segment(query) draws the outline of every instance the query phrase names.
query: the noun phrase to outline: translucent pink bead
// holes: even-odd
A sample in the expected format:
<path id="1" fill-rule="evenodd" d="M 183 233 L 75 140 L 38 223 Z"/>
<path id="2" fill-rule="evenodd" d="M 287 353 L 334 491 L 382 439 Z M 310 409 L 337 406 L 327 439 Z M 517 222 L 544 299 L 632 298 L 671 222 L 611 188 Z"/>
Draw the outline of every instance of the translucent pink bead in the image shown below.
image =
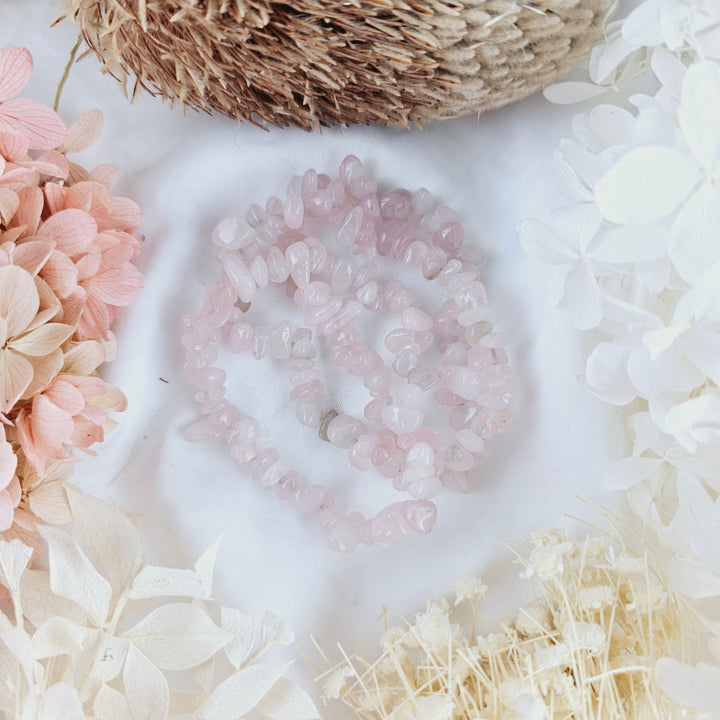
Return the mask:
<path id="1" fill-rule="evenodd" d="M 386 283 L 383 293 L 386 302 L 386 306 L 389 312 L 401 312 L 410 306 L 414 299 L 413 293 L 406 288 L 401 282 L 395 280 L 391 280 Z"/>
<path id="2" fill-rule="evenodd" d="M 415 500 L 402 502 L 402 516 L 406 524 L 412 532 L 419 534 L 426 534 L 431 531 L 435 523 L 437 516 L 437 510 L 434 504 L 425 500 Z"/>
<path id="3" fill-rule="evenodd" d="M 268 252 L 266 263 L 267 264 L 269 280 L 274 283 L 282 283 L 286 281 L 289 276 L 289 268 L 284 255 L 280 249 L 276 246 L 272 246 Z"/>
<path id="4" fill-rule="evenodd" d="M 491 333 L 493 328 L 492 324 L 487 321 L 480 321 L 466 328 L 464 336 L 468 343 L 476 343 Z"/>
<path id="5" fill-rule="evenodd" d="M 222 368 L 209 367 L 207 368 L 198 368 L 194 370 L 190 378 L 194 385 L 200 390 L 210 390 L 219 388 L 224 385 L 226 378 L 226 373 Z"/>
<path id="6" fill-rule="evenodd" d="M 369 305 L 378 297 L 378 284 L 374 281 L 369 281 L 359 288 L 356 293 L 356 297 L 363 305 Z"/>
<path id="7" fill-rule="evenodd" d="M 414 332 L 423 332 L 431 330 L 433 326 L 433 322 L 429 315 L 414 307 L 407 307 L 402 313 L 401 319 L 403 327 Z"/>
<path id="8" fill-rule="evenodd" d="M 222 439 L 226 435 L 221 429 L 217 427 L 207 419 L 203 418 L 187 427 L 183 433 L 183 437 L 190 442 L 204 443 L 217 441 Z"/>
<path id="9" fill-rule="evenodd" d="M 432 475 L 417 480 L 409 484 L 408 488 L 408 492 L 415 497 L 423 499 L 429 499 L 438 495 L 442 489 L 442 482 L 439 477 Z"/>
<path id="10" fill-rule="evenodd" d="M 283 218 L 288 228 L 293 229 L 298 229 L 303 225 L 304 211 L 304 203 L 301 195 L 295 191 L 289 194 L 283 213 Z"/>
<path id="11" fill-rule="evenodd" d="M 296 490 L 299 476 L 297 472 L 293 471 L 285 473 L 275 485 L 274 487 L 275 493 L 279 500 L 283 501 L 292 497 Z"/>
<path id="12" fill-rule="evenodd" d="M 305 242 L 300 241 L 290 245 L 285 252 L 285 257 L 288 264 L 291 276 L 298 288 L 303 288 L 310 282 L 310 263 L 309 248 Z"/>
<path id="13" fill-rule="evenodd" d="M 442 371 L 442 378 L 444 383 L 448 390 L 458 396 L 467 400 L 475 400 L 485 388 L 486 384 L 476 371 L 470 368 L 458 365 L 449 365 Z"/>
<path id="14" fill-rule="evenodd" d="M 314 346 L 310 340 L 301 339 L 296 341 L 292 344 L 291 354 L 294 359 L 312 359 L 316 357 L 317 352 Z"/>
<path id="15" fill-rule="evenodd" d="M 366 372 L 364 376 L 364 384 L 371 396 L 375 397 L 382 395 L 386 395 L 389 390 L 390 384 L 390 379 L 389 370 L 384 366 Z"/>
<path id="16" fill-rule="evenodd" d="M 467 471 L 474 467 L 476 463 L 475 459 L 472 454 L 457 444 L 453 444 L 443 450 L 442 457 L 443 462 L 446 469 L 458 471 Z"/>
<path id="17" fill-rule="evenodd" d="M 412 206 L 417 215 L 421 216 L 426 214 L 432 209 L 434 202 L 431 195 L 428 190 L 424 188 L 420 188 L 413 196 L 412 202 Z"/>
<path id="18" fill-rule="evenodd" d="M 340 520 L 327 535 L 327 544 L 333 550 L 338 552 L 349 553 L 354 551 L 360 543 L 360 539 L 357 528 L 352 524 L 346 520 Z"/>
<path id="19" fill-rule="evenodd" d="M 375 398 L 366 405 L 364 411 L 364 415 L 369 421 L 380 422 L 382 417 L 382 412 L 385 407 L 391 405 L 392 399 L 388 395 L 383 395 Z"/>
<path id="20" fill-rule="evenodd" d="M 309 217 L 326 217 L 332 208 L 332 199 L 330 193 L 326 190 L 318 190 L 308 196 L 305 202 L 305 211 Z"/>
<path id="21" fill-rule="evenodd" d="M 290 356 L 290 349 L 291 327 L 289 321 L 283 321 L 274 326 L 271 331 L 269 341 L 270 352 L 273 357 L 277 359 L 288 359 Z"/>
<path id="22" fill-rule="evenodd" d="M 248 267 L 240 256 L 234 253 L 225 253 L 221 255 L 221 260 L 226 276 L 242 301 L 248 303 L 252 301 L 256 290 L 256 285 Z"/>
<path id="23" fill-rule="evenodd" d="M 311 168 L 305 172 L 301 180 L 300 191 L 303 197 L 307 197 L 316 191 L 318 187 L 318 176 L 317 171 Z"/>
<path id="24" fill-rule="evenodd" d="M 252 473 L 253 480 L 260 481 L 267 470 L 279 460 L 279 452 L 274 448 L 267 448 L 258 453 L 258 454 L 253 462 Z"/>
<path id="25" fill-rule="evenodd" d="M 428 234 L 432 236 L 445 224 L 457 221 L 457 214 L 450 208 L 443 204 L 439 204 L 429 213 L 425 214 L 420 223 L 421 228 Z"/>
<path id="26" fill-rule="evenodd" d="M 411 208 L 412 196 L 405 190 L 393 190 L 383 194 L 380 199 L 380 207 L 383 218 L 406 219 L 408 216 Z"/>
<path id="27" fill-rule="evenodd" d="M 470 282 L 457 294 L 454 297 L 455 302 L 463 309 L 474 308 L 487 305 L 487 297 L 485 289 L 483 285 L 480 281 L 475 280 Z"/>
<path id="28" fill-rule="evenodd" d="M 441 378 L 439 371 L 434 368 L 419 368 L 409 373 L 408 380 L 412 383 L 420 387 L 424 391 L 426 391 L 438 384 L 440 382 Z"/>
<path id="29" fill-rule="evenodd" d="M 251 353 L 254 359 L 259 360 L 266 356 L 270 347 L 270 336 L 268 328 L 262 327 L 257 327 L 255 331 Z"/>
<path id="30" fill-rule="evenodd" d="M 339 171 L 339 179 L 347 186 L 365 174 L 362 164 L 358 158 L 352 155 L 348 155 L 342 162 Z"/>
<path id="31" fill-rule="evenodd" d="M 408 433 L 418 428 L 422 424 L 423 418 L 423 413 L 419 411 L 392 405 L 388 405 L 381 411 L 381 418 L 384 426 L 391 431 L 400 434 Z"/>
<path id="32" fill-rule="evenodd" d="M 331 279 L 331 284 L 333 293 L 338 294 L 342 294 L 352 286 L 356 271 L 355 266 L 353 262 L 344 258 L 339 258 L 332 272 Z"/>
<path id="33" fill-rule="evenodd" d="M 362 200 L 368 196 L 374 194 L 377 190 L 377 184 L 370 176 L 361 176 L 350 182 L 349 189 L 351 195 L 358 200 Z"/>
<path id="34" fill-rule="evenodd" d="M 343 305 L 343 301 L 338 297 L 331 297 L 325 304 L 309 308 L 305 315 L 305 322 L 309 325 L 319 325 L 329 320 L 337 315 L 340 311 Z"/>
<path id="35" fill-rule="evenodd" d="M 255 444 L 251 442 L 243 443 L 239 442 L 230 445 L 230 453 L 232 458 L 239 464 L 244 464 L 252 461 L 257 455 L 257 449 Z"/>
<path id="36" fill-rule="evenodd" d="M 425 442 L 417 442 L 407 452 L 406 461 L 409 465 L 416 466 L 423 466 L 432 467 L 435 462 L 435 452 L 432 446 Z"/>
<path id="37" fill-rule="evenodd" d="M 324 412 L 324 401 L 320 398 L 315 397 L 302 400 L 296 403 L 295 408 L 296 417 L 301 424 L 309 427 L 316 428 L 320 426 Z"/>
<path id="38" fill-rule="evenodd" d="M 407 248 L 403 256 L 403 262 L 410 267 L 417 267 L 423 265 L 430 251 L 427 245 L 421 241 L 415 239 Z"/>
<path id="39" fill-rule="evenodd" d="M 485 447 L 485 442 L 482 437 L 481 437 L 469 429 L 459 429 L 456 435 L 457 443 L 470 452 L 475 453 L 482 453 Z"/>
<path id="40" fill-rule="evenodd" d="M 399 377 L 408 378 L 413 371 L 419 367 L 421 358 L 419 349 L 417 345 L 413 344 L 399 351 L 393 363 L 393 368 L 395 372 Z"/>
<path id="41" fill-rule="evenodd" d="M 331 294 L 331 288 L 327 283 L 320 281 L 312 281 L 304 288 L 303 293 L 305 299 L 308 305 L 315 306 L 326 304 L 330 298 Z"/>
<path id="42" fill-rule="evenodd" d="M 378 436 L 373 433 L 359 435 L 351 446 L 348 453 L 348 457 L 351 464 L 359 470 L 369 470 L 372 465 L 371 458 L 373 452 L 377 446 L 379 441 Z"/>
<path id="43" fill-rule="evenodd" d="M 329 265 L 331 258 L 324 244 L 318 238 L 312 237 L 306 237 L 305 241 L 308 246 L 310 254 L 310 266 L 311 272 L 319 275 L 323 275 L 327 274 Z"/>
<path id="44" fill-rule="evenodd" d="M 337 243 L 342 247 L 351 247 L 357 238 L 361 228 L 363 217 L 362 208 L 356 207 L 350 211 L 339 229 L 337 236 Z"/>
<path id="45" fill-rule="evenodd" d="M 214 229 L 212 235 L 212 242 L 217 246 L 224 249 L 233 250 L 239 249 L 245 247 L 255 241 L 256 238 L 254 230 L 244 218 L 235 216 L 223 219 Z"/>
<path id="46" fill-rule="evenodd" d="M 437 246 L 449 253 L 455 253 L 462 245 L 464 238 L 464 233 L 459 223 L 455 222 L 450 222 L 445 224 L 437 231 L 433 234 L 433 243 Z"/>
<path id="47" fill-rule="evenodd" d="M 294 502 L 299 511 L 306 513 L 312 513 L 316 512 L 320 509 L 327 497 L 327 491 L 325 487 L 318 484 L 300 487 L 295 493 Z"/>
<path id="48" fill-rule="evenodd" d="M 360 315 L 363 310 L 362 304 L 353 299 L 345 302 L 342 309 L 330 320 L 324 323 L 320 328 L 323 334 L 330 336 L 351 323 Z"/>
<path id="49" fill-rule="evenodd" d="M 327 435 L 329 442 L 338 447 L 345 449 L 349 448 L 357 438 L 365 432 L 366 428 L 362 422 L 351 416 L 343 414 L 339 414 L 330 421 L 327 430 Z"/>
<path id="50" fill-rule="evenodd" d="M 268 274 L 268 270 L 266 262 L 262 255 L 258 255 L 251 261 L 250 269 L 253 279 L 258 287 L 263 288 L 267 286 L 269 277 Z"/>
<path id="51" fill-rule="evenodd" d="M 252 204 L 247 210 L 245 214 L 245 218 L 248 224 L 253 228 L 257 228 L 261 222 L 265 220 L 267 216 L 266 210 L 257 204 Z"/>
<path id="52" fill-rule="evenodd" d="M 415 340 L 415 336 L 413 332 L 403 328 L 399 328 L 389 332 L 386 336 L 384 342 L 386 348 L 394 354 L 396 354 L 406 347 L 410 346 Z"/>
<path id="53" fill-rule="evenodd" d="M 423 274 L 426 279 L 432 279 L 438 276 L 447 262 L 448 258 L 446 253 L 440 248 L 434 247 L 429 253 L 423 264 Z"/>
<path id="54" fill-rule="evenodd" d="M 463 310 L 458 314 L 457 321 L 461 327 L 466 328 L 487 319 L 489 315 L 489 309 L 485 306 L 480 306 L 482 307 L 470 308 Z"/>

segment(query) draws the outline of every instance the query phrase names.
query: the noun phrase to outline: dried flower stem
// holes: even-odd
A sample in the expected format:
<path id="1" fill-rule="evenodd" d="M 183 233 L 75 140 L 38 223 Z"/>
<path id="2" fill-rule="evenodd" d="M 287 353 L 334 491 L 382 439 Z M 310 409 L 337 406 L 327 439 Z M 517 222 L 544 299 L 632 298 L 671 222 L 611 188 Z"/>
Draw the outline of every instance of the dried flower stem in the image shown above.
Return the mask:
<path id="1" fill-rule="evenodd" d="M 53 105 L 53 108 L 57 113 L 62 92 L 69 75 L 71 68 L 75 61 L 76 56 L 82 42 L 82 33 L 79 33 L 76 41 L 71 50 L 69 58 L 58 86 Z"/>

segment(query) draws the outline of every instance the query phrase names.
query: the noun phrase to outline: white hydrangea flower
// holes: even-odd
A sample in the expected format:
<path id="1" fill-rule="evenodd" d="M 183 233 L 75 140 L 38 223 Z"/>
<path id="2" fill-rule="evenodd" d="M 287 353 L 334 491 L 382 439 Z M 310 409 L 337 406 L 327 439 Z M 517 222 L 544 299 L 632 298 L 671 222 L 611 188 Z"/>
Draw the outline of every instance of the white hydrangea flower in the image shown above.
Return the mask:
<path id="1" fill-rule="evenodd" d="M 477 600 L 485 596 L 488 589 L 487 585 L 483 584 L 482 579 L 478 577 L 467 577 L 461 579 L 456 583 L 455 588 L 456 599 L 455 604 L 456 606 L 463 602 L 468 601 Z"/>
<path id="2" fill-rule="evenodd" d="M 425 612 L 418 614 L 411 630 L 419 646 L 427 649 L 432 652 L 446 650 L 459 637 L 459 626 L 450 622 L 448 602 L 443 598 L 428 600 Z"/>

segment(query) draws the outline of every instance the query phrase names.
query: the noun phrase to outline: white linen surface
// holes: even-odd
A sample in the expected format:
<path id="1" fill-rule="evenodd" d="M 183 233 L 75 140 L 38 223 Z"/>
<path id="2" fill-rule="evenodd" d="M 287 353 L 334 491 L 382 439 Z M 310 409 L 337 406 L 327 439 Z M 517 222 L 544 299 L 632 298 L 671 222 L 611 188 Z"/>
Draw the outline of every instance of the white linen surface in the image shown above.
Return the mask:
<path id="1" fill-rule="evenodd" d="M 259 128 L 176 108 L 144 95 L 132 106 L 112 78 L 102 75 L 93 56 L 73 66 L 59 109 L 68 124 L 84 109 L 99 108 L 105 113 L 105 127 L 98 144 L 74 159 L 89 168 L 107 161 L 121 166 L 121 179 L 116 191 L 137 201 L 144 211 L 144 248 L 139 260 L 146 283 L 133 307 L 121 313 L 115 328 L 119 345 L 118 359 L 104 369 L 104 376 L 126 392 L 129 407 L 94 458 L 82 458 L 73 479 L 85 490 L 111 500 L 141 516 L 148 561 L 186 567 L 224 530 L 216 577 L 217 598 L 255 614 L 271 608 L 294 624 L 300 647 L 312 655 L 311 634 L 333 654 L 335 641 L 371 652 L 384 625 L 378 618 L 384 604 L 410 618 L 430 595 L 450 593 L 458 578 L 480 573 L 490 587 L 487 617 L 496 616 L 529 590 L 509 550 L 533 532 L 562 526 L 581 533 L 588 529 L 567 515 L 597 521 L 598 511 L 577 496 L 613 509 L 618 500 L 601 487 L 604 470 L 623 450 L 622 414 L 592 397 L 576 380 L 583 370 L 584 340 L 557 305 L 562 292 L 561 277 L 536 263 L 520 247 L 514 231 L 519 220 L 528 215 L 544 216 L 562 200 L 552 167 L 553 150 L 577 109 L 549 105 L 540 95 L 483 116 L 434 123 L 422 130 L 357 127 L 310 132 Z M 182 371 L 181 315 L 196 310 L 207 287 L 219 275 L 209 234 L 217 221 L 273 194 L 283 195 L 290 176 L 311 167 L 334 174 L 345 155 L 356 154 L 384 187 L 425 188 L 459 212 L 468 238 L 486 251 L 483 275 L 497 328 L 506 333 L 518 383 L 514 427 L 500 438 L 473 494 L 441 494 L 436 528 L 430 535 L 399 543 L 390 551 L 362 547 L 348 557 L 328 550 L 318 529 L 236 467 L 224 446 L 189 444 L 181 431 L 200 415 Z M 285 377 L 273 382 L 274 368 L 254 363 L 255 405 L 269 444 L 278 446 L 287 461 L 333 485 L 358 484 L 369 509 L 384 506 L 383 482 L 352 472 L 344 452 L 314 440 L 311 432 L 296 423 Z M 48 28 L 61 9 L 54 0 L 0 0 L 0 44 L 28 46 L 35 60 L 35 73 L 23 94 L 50 104 L 77 31 L 67 22 Z M 313 673 L 300 662 L 296 673 L 308 680 Z"/>

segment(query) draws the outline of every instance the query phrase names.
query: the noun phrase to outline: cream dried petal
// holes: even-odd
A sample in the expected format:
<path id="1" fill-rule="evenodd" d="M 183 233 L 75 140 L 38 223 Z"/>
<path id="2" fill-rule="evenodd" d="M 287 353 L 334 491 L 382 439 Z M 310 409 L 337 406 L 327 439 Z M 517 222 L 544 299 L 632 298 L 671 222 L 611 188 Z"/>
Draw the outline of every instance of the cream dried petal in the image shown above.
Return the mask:
<path id="1" fill-rule="evenodd" d="M 6 349 L 0 349 L 0 412 L 5 413 L 9 412 L 27 389 L 33 378 L 33 366 L 25 357 Z"/>
<path id="2" fill-rule="evenodd" d="M 7 334 L 10 339 L 26 330 L 35 317 L 40 305 L 39 295 L 34 281 L 31 275 L 24 269 L 16 266 L 5 266 L 0 268 L 0 315 L 7 320 Z"/>
<path id="3" fill-rule="evenodd" d="M 58 323 L 49 323 L 29 332 L 16 339 L 12 340 L 8 345 L 15 351 L 27 356 L 40 358 L 51 353 L 62 345 L 74 332 L 74 326 Z"/>

